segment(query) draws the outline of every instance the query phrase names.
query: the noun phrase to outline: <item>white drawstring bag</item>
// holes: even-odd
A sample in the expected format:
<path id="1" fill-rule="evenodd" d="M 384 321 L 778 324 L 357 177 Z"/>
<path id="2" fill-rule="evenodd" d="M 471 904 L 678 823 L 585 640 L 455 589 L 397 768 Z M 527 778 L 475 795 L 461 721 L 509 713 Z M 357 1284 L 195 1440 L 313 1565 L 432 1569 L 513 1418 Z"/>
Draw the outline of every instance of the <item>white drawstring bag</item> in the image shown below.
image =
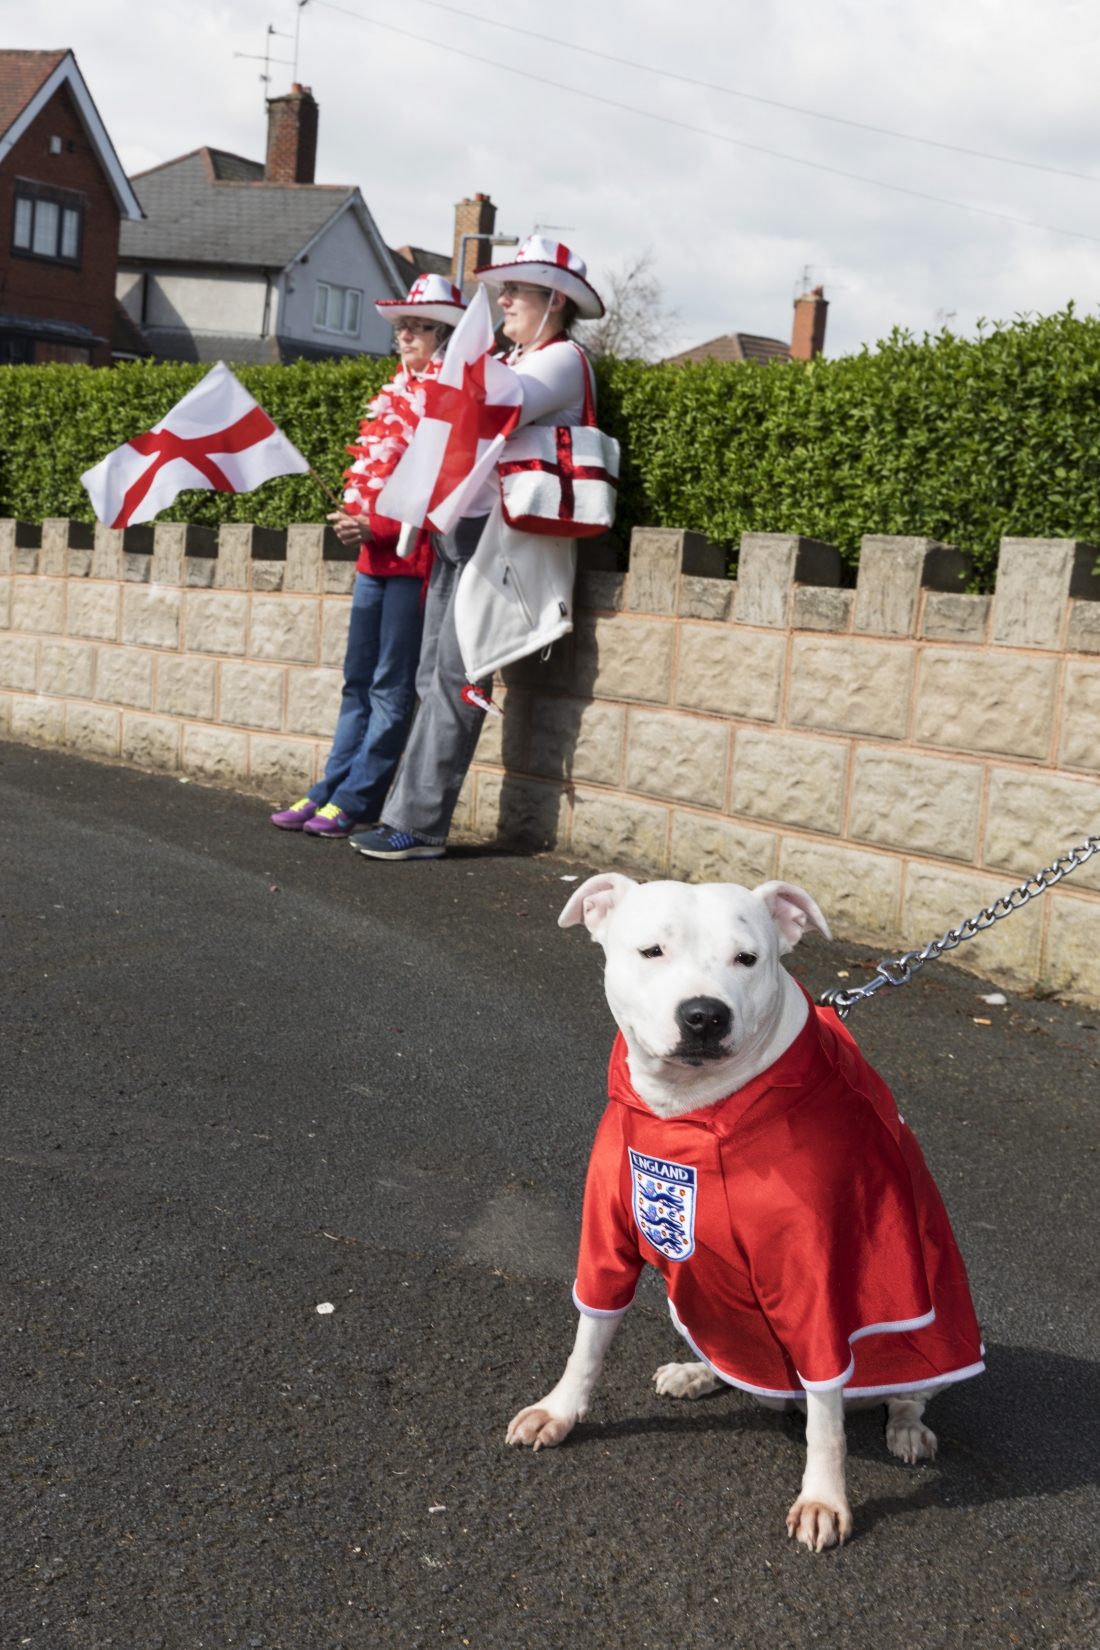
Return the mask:
<path id="1" fill-rule="evenodd" d="M 572 629 L 577 548 L 575 539 L 521 533 L 506 524 L 499 499 L 489 516 L 476 551 L 462 572 L 455 598 L 454 614 L 458 642 L 469 682 L 476 682 L 509 664 L 545 648 Z"/>

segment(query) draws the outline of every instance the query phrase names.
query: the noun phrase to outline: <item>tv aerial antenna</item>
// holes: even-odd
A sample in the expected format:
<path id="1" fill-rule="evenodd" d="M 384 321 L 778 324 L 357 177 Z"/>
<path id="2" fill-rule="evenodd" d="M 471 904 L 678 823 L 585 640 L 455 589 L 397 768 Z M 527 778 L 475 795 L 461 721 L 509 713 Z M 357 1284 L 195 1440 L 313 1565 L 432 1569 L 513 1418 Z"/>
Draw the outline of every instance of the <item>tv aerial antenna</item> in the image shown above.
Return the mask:
<path id="1" fill-rule="evenodd" d="M 268 99 L 271 76 L 270 70 L 273 65 L 292 66 L 295 80 L 297 76 L 297 29 L 294 36 L 278 31 L 269 23 L 265 38 L 265 52 L 261 54 L 252 54 L 241 52 L 234 52 L 234 57 L 263 62 L 264 67 L 262 73 L 258 77 L 264 86 L 265 105 Z M 295 56 L 293 61 L 271 58 L 272 38 L 295 39 Z M 299 0 L 300 5 L 305 0 Z"/>

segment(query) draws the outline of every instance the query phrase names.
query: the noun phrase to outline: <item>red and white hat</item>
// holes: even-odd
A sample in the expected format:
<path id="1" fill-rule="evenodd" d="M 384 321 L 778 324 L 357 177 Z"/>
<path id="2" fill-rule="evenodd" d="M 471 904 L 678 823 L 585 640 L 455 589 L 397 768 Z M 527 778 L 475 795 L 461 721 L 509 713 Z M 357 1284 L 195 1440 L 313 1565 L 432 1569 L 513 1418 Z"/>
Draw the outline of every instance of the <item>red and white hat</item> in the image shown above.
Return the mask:
<path id="1" fill-rule="evenodd" d="M 393 322 L 406 318 L 418 318 L 456 325 L 467 305 L 467 301 L 458 287 L 445 277 L 435 273 L 427 273 L 419 276 L 411 287 L 405 300 L 376 300 L 376 308 L 383 317 Z"/>
<path id="2" fill-rule="evenodd" d="M 482 266 L 475 271 L 475 277 L 488 285 L 501 286 L 507 281 L 519 280 L 562 292 L 576 303 L 581 317 L 594 320 L 605 314 L 603 302 L 586 278 L 587 268 L 585 262 L 564 245 L 539 235 L 530 235 L 520 245 L 512 262 Z"/>

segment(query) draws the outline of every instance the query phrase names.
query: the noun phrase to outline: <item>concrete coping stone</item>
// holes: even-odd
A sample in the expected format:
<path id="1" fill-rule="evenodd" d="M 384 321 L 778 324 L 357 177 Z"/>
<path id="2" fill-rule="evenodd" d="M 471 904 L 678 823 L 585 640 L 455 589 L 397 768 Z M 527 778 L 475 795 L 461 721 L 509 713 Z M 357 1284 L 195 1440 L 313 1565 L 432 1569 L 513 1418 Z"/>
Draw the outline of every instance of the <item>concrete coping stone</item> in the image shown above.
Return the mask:
<path id="1" fill-rule="evenodd" d="M 906 637 L 915 636 L 922 588 L 961 594 L 974 569 L 971 557 L 954 547 L 930 538 L 896 535 L 863 535 L 861 547 L 853 630 L 860 634 Z"/>
<path id="2" fill-rule="evenodd" d="M 42 526 L 12 518 L 1 518 L 0 523 L 0 544 L 8 544 L 13 548 L 40 548 Z"/>
<path id="3" fill-rule="evenodd" d="M 841 584 L 842 560 L 836 547 L 823 541 L 795 534 L 746 533 L 741 536 L 738 565 L 738 594 L 735 623 L 781 629 L 789 624 L 795 584 L 836 589 Z"/>

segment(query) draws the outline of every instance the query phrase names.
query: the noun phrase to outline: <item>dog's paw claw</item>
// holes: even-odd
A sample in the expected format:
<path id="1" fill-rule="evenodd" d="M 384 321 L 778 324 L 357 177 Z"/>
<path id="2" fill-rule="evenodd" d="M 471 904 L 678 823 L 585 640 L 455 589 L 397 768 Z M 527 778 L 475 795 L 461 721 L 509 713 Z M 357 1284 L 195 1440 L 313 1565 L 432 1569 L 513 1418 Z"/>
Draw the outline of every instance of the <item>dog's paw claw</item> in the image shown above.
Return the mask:
<path id="1" fill-rule="evenodd" d="M 922 1459 L 935 1460 L 937 1448 L 937 1436 L 920 1421 L 903 1420 L 887 1423 L 886 1432 L 887 1446 L 891 1453 L 908 1464 L 915 1464 Z"/>
<path id="2" fill-rule="evenodd" d="M 652 1378 L 656 1386 L 657 1395 L 673 1398 L 697 1398 L 713 1391 L 722 1384 L 705 1363 L 669 1363 L 660 1367 Z"/>
<path id="3" fill-rule="evenodd" d="M 820 1502 L 800 1497 L 789 1511 L 786 1522 L 789 1537 L 795 1537 L 811 1551 L 819 1552 L 844 1543 L 853 1531 L 851 1514 L 846 1502 L 832 1508 Z"/>
<path id="4" fill-rule="evenodd" d="M 517 1414 L 510 1423 L 506 1435 L 506 1444 L 530 1445 L 534 1450 L 559 1445 L 573 1428 L 573 1420 L 551 1415 L 549 1411 L 538 1406 L 530 1406 Z"/>

